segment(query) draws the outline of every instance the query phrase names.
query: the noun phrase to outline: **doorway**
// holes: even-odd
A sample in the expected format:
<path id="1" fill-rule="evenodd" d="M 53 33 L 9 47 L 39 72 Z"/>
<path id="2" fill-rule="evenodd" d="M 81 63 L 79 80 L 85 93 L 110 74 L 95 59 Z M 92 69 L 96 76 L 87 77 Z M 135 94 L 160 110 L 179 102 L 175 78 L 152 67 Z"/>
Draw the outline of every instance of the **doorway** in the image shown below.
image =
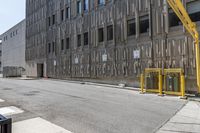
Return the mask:
<path id="1" fill-rule="evenodd" d="M 44 64 L 37 64 L 37 73 L 38 77 L 42 78 L 43 76 L 44 78 Z"/>

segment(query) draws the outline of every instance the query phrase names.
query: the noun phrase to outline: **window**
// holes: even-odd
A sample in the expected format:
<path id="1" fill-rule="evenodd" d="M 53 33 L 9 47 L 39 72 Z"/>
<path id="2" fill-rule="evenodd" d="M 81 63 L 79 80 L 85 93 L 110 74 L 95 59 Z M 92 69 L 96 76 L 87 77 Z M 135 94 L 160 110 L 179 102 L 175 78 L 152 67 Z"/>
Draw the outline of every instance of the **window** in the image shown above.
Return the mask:
<path id="1" fill-rule="evenodd" d="M 81 14 L 81 1 L 77 1 L 77 14 Z"/>
<path id="2" fill-rule="evenodd" d="M 88 36 L 88 32 L 87 32 L 85 33 L 84 34 L 84 45 L 88 45 L 89 40 Z"/>
<path id="3" fill-rule="evenodd" d="M 5 42 L 7 40 L 7 36 L 5 36 L 4 39 Z"/>
<path id="4" fill-rule="evenodd" d="M 54 26 L 55 22 L 55 15 L 53 15 L 52 18 L 52 23 Z"/>
<path id="5" fill-rule="evenodd" d="M 61 50 L 64 50 L 64 39 L 62 39 L 61 42 Z"/>
<path id="6" fill-rule="evenodd" d="M 0 61 L 0 66 L 1 68 L 1 64 L 2 64 Z"/>
<path id="7" fill-rule="evenodd" d="M 128 36 L 131 36 L 136 34 L 136 26 L 135 19 L 131 19 L 133 20 L 128 20 L 127 24 L 128 23 L 127 31 L 128 33 Z"/>
<path id="8" fill-rule="evenodd" d="M 103 42 L 104 40 L 104 35 L 103 28 L 99 28 L 101 29 L 98 29 L 98 38 L 99 42 Z"/>
<path id="9" fill-rule="evenodd" d="M 66 9 L 66 18 L 69 19 L 70 17 L 70 8 L 68 6 Z"/>
<path id="10" fill-rule="evenodd" d="M 88 11 L 89 9 L 89 4 L 88 0 L 84 0 L 84 11 Z"/>
<path id="11" fill-rule="evenodd" d="M 98 0 L 98 4 L 101 5 L 105 4 L 105 0 Z"/>
<path id="12" fill-rule="evenodd" d="M 169 27 L 171 27 L 178 26 L 182 24 L 180 20 L 177 15 L 176 15 L 172 9 L 169 9 Z"/>
<path id="13" fill-rule="evenodd" d="M 144 33 L 149 32 L 149 16 L 147 15 L 145 16 L 139 17 L 140 21 L 139 27 L 140 31 L 140 33 Z"/>
<path id="14" fill-rule="evenodd" d="M 70 39 L 68 38 L 66 38 L 66 49 L 69 49 L 70 47 Z"/>
<path id="15" fill-rule="evenodd" d="M 51 26 L 51 19 L 52 18 L 48 17 L 48 25 Z"/>
<path id="16" fill-rule="evenodd" d="M 113 40 L 113 25 L 111 25 L 107 27 L 107 40 L 110 41 L 108 40 Z"/>
<path id="17" fill-rule="evenodd" d="M 52 47 L 52 51 L 54 54 L 55 50 L 55 42 L 53 42 L 52 45 L 53 45 Z"/>
<path id="18" fill-rule="evenodd" d="M 64 10 L 61 10 L 61 21 L 65 20 L 64 19 Z"/>
<path id="19" fill-rule="evenodd" d="M 199 18 L 200 14 L 200 7 L 199 9 L 200 5 L 200 1 L 194 1 L 187 3 L 187 9 L 190 17 L 193 22 L 195 22 L 200 21 L 200 16 Z"/>
<path id="20" fill-rule="evenodd" d="M 49 43 L 48 46 L 48 53 L 51 53 L 51 43 Z"/>
<path id="21" fill-rule="evenodd" d="M 2 51 L 0 49 L 0 56 L 2 56 Z"/>
<path id="22" fill-rule="evenodd" d="M 78 35 L 77 38 L 77 46 L 80 47 L 81 45 L 81 35 Z"/>

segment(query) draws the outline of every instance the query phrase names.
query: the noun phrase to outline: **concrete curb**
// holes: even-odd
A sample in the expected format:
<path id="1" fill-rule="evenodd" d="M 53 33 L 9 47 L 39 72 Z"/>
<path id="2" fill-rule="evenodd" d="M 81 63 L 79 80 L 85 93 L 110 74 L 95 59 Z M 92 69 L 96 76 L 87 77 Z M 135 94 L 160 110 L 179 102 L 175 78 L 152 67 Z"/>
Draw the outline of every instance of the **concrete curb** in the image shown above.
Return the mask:
<path id="1" fill-rule="evenodd" d="M 58 81 L 72 83 L 82 84 L 91 85 L 99 86 L 108 87 L 120 89 L 130 90 L 139 91 L 140 89 L 139 88 L 129 87 L 121 87 L 116 85 L 104 84 L 90 82 L 84 81 L 77 81 L 69 80 L 55 79 L 49 79 L 51 78 L 47 79 L 47 80 Z"/>
<path id="2" fill-rule="evenodd" d="M 188 101 L 193 101 L 200 102 L 200 97 L 188 97 Z"/>
<path id="3" fill-rule="evenodd" d="M 100 86 L 105 87 L 115 88 L 119 89 L 130 90 L 139 92 L 140 90 L 140 88 L 132 87 L 120 87 L 122 86 L 108 84 L 91 82 L 87 81 L 75 80 L 59 79 L 47 78 L 41 78 L 44 80 L 48 80 L 57 81 L 71 83 L 90 85 Z M 200 102 L 200 97 L 195 97 L 196 96 L 192 97 L 187 97 L 187 100 L 190 101 L 195 101 Z M 37 78 L 28 78 L 22 79 L 18 78 L 18 80 L 37 80 Z"/>

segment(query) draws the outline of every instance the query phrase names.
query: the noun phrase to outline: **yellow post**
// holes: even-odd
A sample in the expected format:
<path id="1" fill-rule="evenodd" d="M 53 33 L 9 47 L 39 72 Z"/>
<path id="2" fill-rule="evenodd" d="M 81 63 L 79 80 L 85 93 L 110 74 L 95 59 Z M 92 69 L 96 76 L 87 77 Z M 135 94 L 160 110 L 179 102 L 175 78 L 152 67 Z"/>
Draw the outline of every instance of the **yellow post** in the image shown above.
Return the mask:
<path id="1" fill-rule="evenodd" d="M 199 74 L 200 65 L 199 52 L 199 43 L 198 36 L 196 40 L 195 39 L 196 51 L 196 64 L 197 78 L 197 83 L 198 89 L 198 93 L 200 93 L 200 72 Z"/>
<path id="2" fill-rule="evenodd" d="M 162 76 L 163 75 L 159 74 L 159 95 L 162 96 L 162 89 L 163 85 L 162 80 Z"/>
<path id="3" fill-rule="evenodd" d="M 145 75 L 141 74 L 140 81 L 141 89 L 141 93 L 144 93 L 144 76 Z"/>
<path id="4" fill-rule="evenodd" d="M 185 77 L 182 73 L 181 76 L 181 98 L 185 98 Z"/>

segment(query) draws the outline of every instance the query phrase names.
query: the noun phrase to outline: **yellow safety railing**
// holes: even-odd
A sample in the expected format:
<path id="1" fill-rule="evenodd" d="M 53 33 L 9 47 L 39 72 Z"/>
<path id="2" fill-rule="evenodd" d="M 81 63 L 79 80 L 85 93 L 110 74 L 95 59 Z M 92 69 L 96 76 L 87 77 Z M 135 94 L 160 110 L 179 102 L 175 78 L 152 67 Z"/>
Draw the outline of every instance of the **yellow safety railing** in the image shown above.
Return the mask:
<path id="1" fill-rule="evenodd" d="M 162 69 L 158 68 L 148 68 L 146 69 L 145 70 L 143 75 L 142 73 L 140 79 L 141 89 L 141 93 L 150 92 L 155 93 L 159 93 L 159 95 L 162 95 L 162 85 L 163 87 L 162 82 Z M 155 81 L 155 84 L 157 84 L 158 88 L 147 88 L 147 76 L 152 73 L 153 73 L 157 75 L 157 81 Z"/>
<path id="2" fill-rule="evenodd" d="M 180 96 L 184 98 L 185 96 L 185 77 L 183 73 L 183 71 L 180 67 L 179 69 L 164 69 L 164 94 L 175 95 L 176 95 Z M 168 77 L 172 78 L 171 81 L 171 83 L 169 83 L 170 79 L 166 78 Z M 177 79 L 175 83 L 175 78 Z M 178 86 L 173 85 L 175 84 Z"/>

